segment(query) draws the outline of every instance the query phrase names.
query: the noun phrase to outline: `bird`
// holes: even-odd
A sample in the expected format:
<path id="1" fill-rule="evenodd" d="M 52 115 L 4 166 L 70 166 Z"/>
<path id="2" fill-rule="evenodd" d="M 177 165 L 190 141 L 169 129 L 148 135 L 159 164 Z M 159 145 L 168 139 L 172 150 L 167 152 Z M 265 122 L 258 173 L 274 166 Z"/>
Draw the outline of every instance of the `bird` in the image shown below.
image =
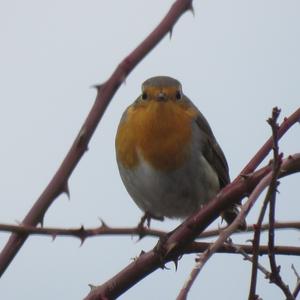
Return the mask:
<path id="1" fill-rule="evenodd" d="M 166 217 L 173 219 L 185 219 L 198 210 L 217 194 L 220 190 L 230 182 L 228 163 L 223 152 L 216 139 L 209 124 L 203 115 L 192 102 L 183 92 L 181 82 L 169 76 L 155 76 L 143 82 L 140 95 L 125 111 L 122 116 L 118 127 L 115 140 L 116 159 L 121 178 L 130 196 L 147 217 L 162 220 Z M 233 204 L 220 215 L 230 225 L 239 212 L 238 204 Z M 245 223 L 240 225 L 241 229 L 245 227 Z"/>

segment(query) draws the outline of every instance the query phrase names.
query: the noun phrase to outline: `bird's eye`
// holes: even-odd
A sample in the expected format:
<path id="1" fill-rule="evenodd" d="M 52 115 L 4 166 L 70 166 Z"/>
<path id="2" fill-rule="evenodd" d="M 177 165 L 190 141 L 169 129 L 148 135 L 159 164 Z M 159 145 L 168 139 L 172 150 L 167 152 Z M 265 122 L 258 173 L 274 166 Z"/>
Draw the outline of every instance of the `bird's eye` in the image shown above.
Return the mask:
<path id="1" fill-rule="evenodd" d="M 176 91 L 176 99 L 179 100 L 180 100 L 182 96 L 180 91 Z"/>
<path id="2" fill-rule="evenodd" d="M 146 92 L 143 92 L 142 95 L 142 99 L 145 100 L 149 97 L 148 96 Z"/>

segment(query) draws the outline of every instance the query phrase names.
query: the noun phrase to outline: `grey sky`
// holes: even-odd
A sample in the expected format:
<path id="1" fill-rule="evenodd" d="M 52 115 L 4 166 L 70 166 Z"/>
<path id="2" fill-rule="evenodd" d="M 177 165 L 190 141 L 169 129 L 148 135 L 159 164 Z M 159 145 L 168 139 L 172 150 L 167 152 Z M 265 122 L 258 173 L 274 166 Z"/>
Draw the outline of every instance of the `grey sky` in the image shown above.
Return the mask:
<path id="1" fill-rule="evenodd" d="M 99 225 L 98 216 L 112 226 L 134 226 L 142 214 L 130 198 L 120 180 L 114 156 L 114 137 L 122 111 L 139 95 L 141 82 L 154 75 L 170 75 L 180 80 L 186 95 L 190 97 L 207 118 L 228 160 L 233 179 L 271 133 L 266 121 L 275 105 L 282 109 L 282 117 L 290 114 L 300 105 L 300 17 L 300 2 L 296 0 L 231 1 L 216 0 L 212 1 L 195 1 L 195 18 L 189 12 L 183 16 L 174 28 L 171 41 L 168 36 L 133 71 L 118 91 L 89 145 L 89 149 L 70 179 L 71 202 L 64 196 L 59 197 L 47 212 L 44 225 L 66 227 Z M 2 139 L 0 151 L 0 223 L 13 223 L 22 219 L 48 182 L 68 150 L 94 100 L 95 92 L 90 86 L 104 81 L 119 63 L 157 24 L 168 10 L 172 1 L 98 1 L 25 1 L 0 1 L 0 82 L 0 124 Z M 81 299 L 89 292 L 88 283 L 101 283 L 125 266 L 142 250 L 148 250 L 157 242 L 148 237 L 137 244 L 134 237 L 101 237 L 89 239 L 79 249 L 79 241 L 72 238 L 58 238 L 53 243 L 49 237 L 30 237 L 0 281 L 0 298 L 8 300 L 25 299 Z M 248 296 L 250 265 L 239 256 L 216 255 L 205 267 L 191 292 L 190 299 L 197 299 L 201 295 L 203 299 L 244 299 Z M 154 294 L 162 299 L 174 299 L 194 263 L 194 255 L 181 259 L 177 273 L 171 264 L 169 270 L 159 270 L 125 294 L 120 299 L 153 299 Z M 299 220 L 299 174 L 281 182 L 277 220 Z M 295 126 L 282 141 L 281 150 L 288 154 L 299 151 L 299 126 Z M 282 299 L 282 294 L 278 289 L 271 286 L 260 276 L 258 291 L 264 299 Z M 283 257 L 278 260 L 283 266 L 283 273 L 292 287 L 296 280 L 290 268 L 292 261 L 300 271 L 299 258 Z M 293 231 L 278 234 L 278 242 L 299 245 L 299 237 Z M 167 221 L 163 223 L 153 222 L 155 228 L 173 229 L 179 221 Z M 248 217 L 248 223 L 255 221 L 261 201 Z M 0 248 L 5 244 L 9 234 L 0 233 Z M 234 241 L 245 242 L 250 236 L 239 236 Z"/>

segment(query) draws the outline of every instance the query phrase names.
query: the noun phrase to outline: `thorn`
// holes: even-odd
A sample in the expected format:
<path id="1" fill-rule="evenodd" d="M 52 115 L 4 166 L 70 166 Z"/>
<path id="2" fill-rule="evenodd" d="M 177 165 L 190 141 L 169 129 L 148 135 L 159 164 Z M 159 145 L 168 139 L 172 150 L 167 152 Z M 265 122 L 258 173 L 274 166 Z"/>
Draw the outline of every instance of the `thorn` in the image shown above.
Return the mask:
<path id="1" fill-rule="evenodd" d="M 101 228 L 109 228 L 109 226 L 105 223 L 103 219 L 99 217 L 98 219 L 100 220 L 101 224 Z"/>
<path id="2" fill-rule="evenodd" d="M 178 264 L 179 258 L 178 258 L 174 260 L 173 261 L 175 267 L 175 271 L 179 270 L 178 269 Z"/>
<path id="3" fill-rule="evenodd" d="M 142 240 L 145 236 L 145 228 L 143 227 L 138 227 L 137 230 L 138 235 L 138 239 L 137 239 L 136 243 Z"/>
<path id="4" fill-rule="evenodd" d="M 192 2 L 191 3 L 188 8 L 188 9 L 192 14 L 194 18 L 195 16 L 195 12 Z"/>
<path id="5" fill-rule="evenodd" d="M 281 266 L 279 264 L 276 269 L 277 274 L 279 274 L 281 269 Z"/>
<path id="6" fill-rule="evenodd" d="M 85 241 L 86 237 L 86 232 L 83 225 L 82 224 L 78 230 L 76 230 L 76 236 L 80 239 L 80 243 L 79 247 L 81 247 Z"/>
<path id="7" fill-rule="evenodd" d="M 82 236 L 83 237 L 79 237 L 80 241 L 79 249 L 81 246 L 82 248 L 82 246 L 85 241 L 86 237 Z"/>
<path id="8" fill-rule="evenodd" d="M 91 291 L 97 288 L 97 286 L 96 285 L 88 284 L 89 288 L 90 286 Z"/>
<path id="9" fill-rule="evenodd" d="M 96 85 L 92 85 L 91 88 L 95 88 L 97 90 L 98 94 L 103 86 L 103 84 L 94 84 Z"/>
<path id="10" fill-rule="evenodd" d="M 70 193 L 69 186 L 68 182 L 66 182 L 63 187 L 63 194 L 64 192 L 67 196 L 68 200 L 70 200 Z"/>
<path id="11" fill-rule="evenodd" d="M 56 234 L 52 234 L 51 237 L 52 235 L 52 242 L 54 242 L 57 236 Z"/>
<path id="12" fill-rule="evenodd" d="M 139 257 L 143 256 L 146 252 L 143 250 L 142 249 L 139 255 Z"/>
<path id="13" fill-rule="evenodd" d="M 44 224 L 44 213 L 41 217 L 40 221 L 39 222 L 42 228 Z"/>
<path id="14" fill-rule="evenodd" d="M 169 39 L 171 40 L 172 39 L 173 29 L 172 27 L 169 31 Z"/>
<path id="15" fill-rule="evenodd" d="M 78 231 L 79 232 L 85 232 L 84 225 L 81 225 Z"/>

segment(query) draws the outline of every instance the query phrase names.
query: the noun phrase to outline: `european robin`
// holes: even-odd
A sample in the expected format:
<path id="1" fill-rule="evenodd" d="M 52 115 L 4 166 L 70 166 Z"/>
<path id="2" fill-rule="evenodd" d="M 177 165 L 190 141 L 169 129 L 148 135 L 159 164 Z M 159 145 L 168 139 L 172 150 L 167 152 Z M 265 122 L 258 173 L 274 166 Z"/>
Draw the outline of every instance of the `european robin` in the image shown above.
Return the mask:
<path id="1" fill-rule="evenodd" d="M 170 77 L 164 76 L 158 76 L 146 80 L 142 85 L 142 94 L 127 108 L 122 117 L 118 128 L 115 142 L 118 167 L 123 182 L 128 192 L 139 208 L 152 218 L 163 219 L 164 217 L 184 219 L 196 211 L 205 203 L 216 195 L 220 189 L 227 185 L 230 181 L 227 161 L 206 119 L 191 101 L 183 93 L 180 82 Z M 230 224 L 239 212 L 236 204 L 222 213 L 222 217 Z"/>

